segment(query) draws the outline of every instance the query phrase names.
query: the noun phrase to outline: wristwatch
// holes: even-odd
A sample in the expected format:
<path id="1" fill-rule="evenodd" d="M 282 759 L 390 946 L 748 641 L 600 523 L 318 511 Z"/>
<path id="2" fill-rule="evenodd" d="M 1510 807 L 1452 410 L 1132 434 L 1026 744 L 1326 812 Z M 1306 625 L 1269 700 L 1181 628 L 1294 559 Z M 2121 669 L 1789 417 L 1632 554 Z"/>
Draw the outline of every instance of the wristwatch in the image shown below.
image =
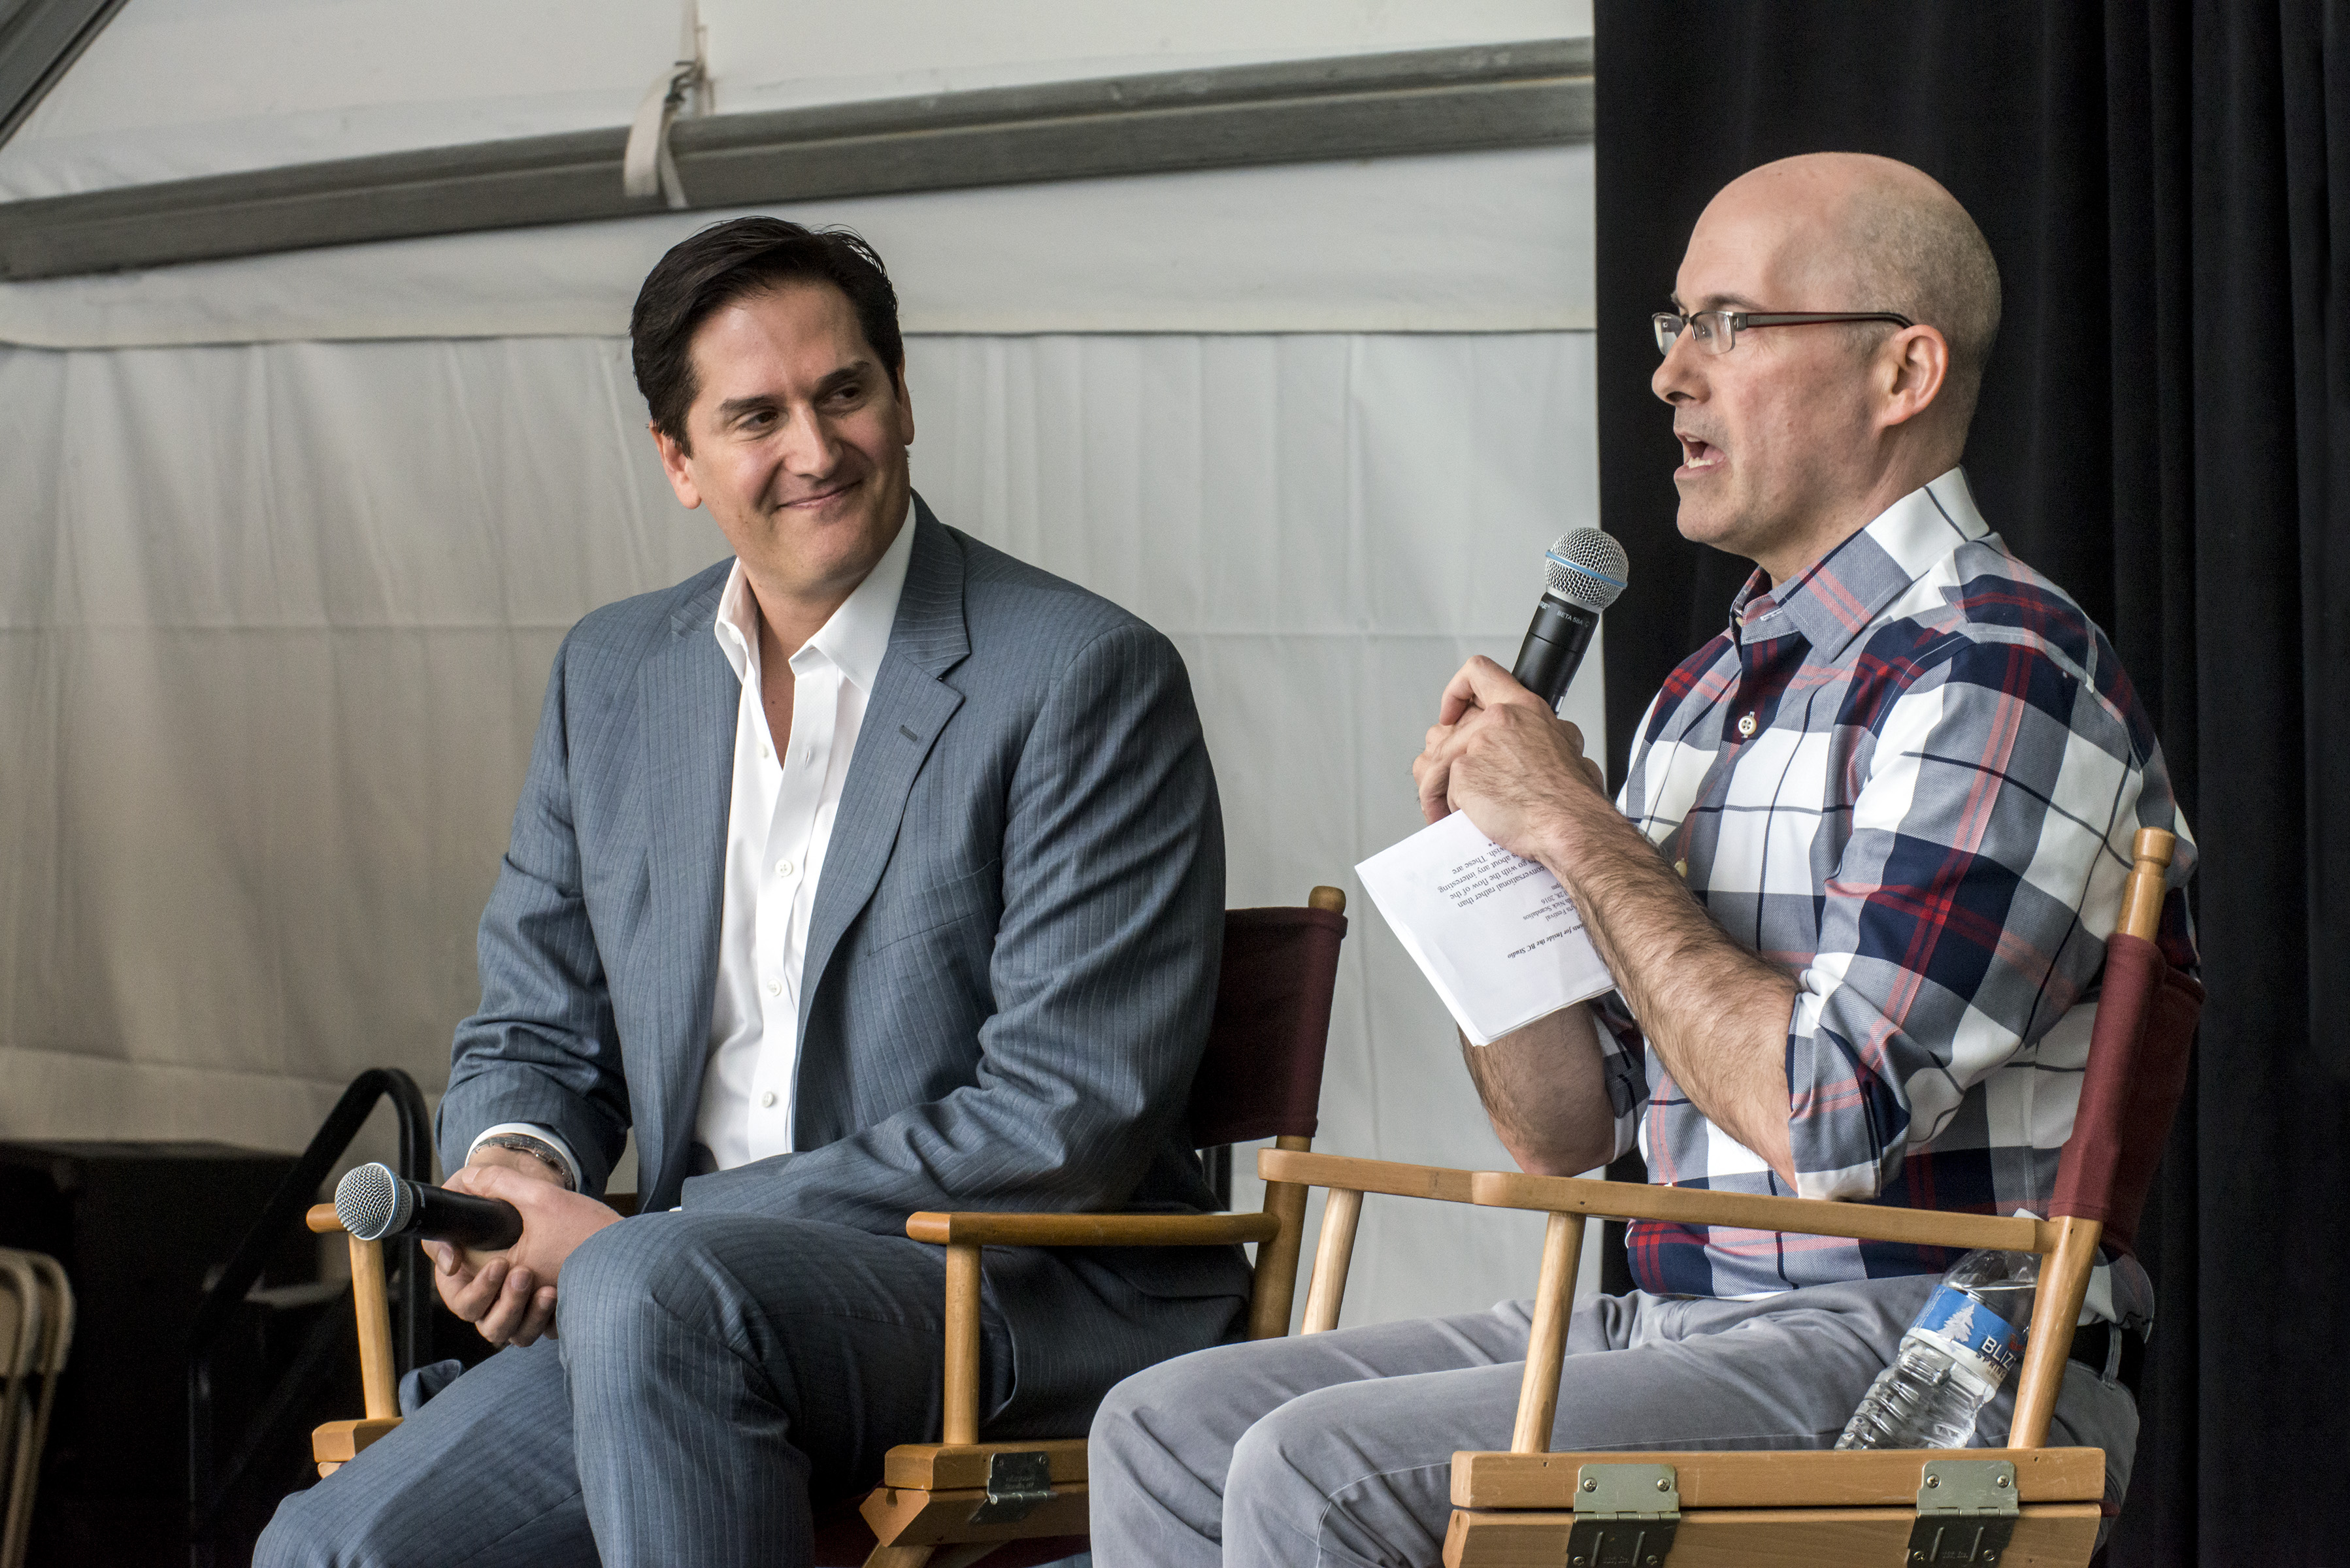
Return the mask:
<path id="1" fill-rule="evenodd" d="M 575 1180 L 565 1160 L 552 1146 L 542 1139 L 520 1132 L 503 1132 L 481 1138 L 475 1147 L 494 1147 L 515 1150 L 530 1156 L 548 1167 L 566 1191 L 577 1190 Z"/>

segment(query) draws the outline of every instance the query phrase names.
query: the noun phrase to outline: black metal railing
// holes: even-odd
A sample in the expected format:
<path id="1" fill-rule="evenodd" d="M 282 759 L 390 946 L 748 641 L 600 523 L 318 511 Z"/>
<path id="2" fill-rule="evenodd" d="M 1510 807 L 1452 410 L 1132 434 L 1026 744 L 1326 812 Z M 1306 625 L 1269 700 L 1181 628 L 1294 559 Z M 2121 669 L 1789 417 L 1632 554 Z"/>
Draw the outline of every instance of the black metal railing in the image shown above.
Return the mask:
<path id="1" fill-rule="evenodd" d="M 211 1568 L 215 1533 L 223 1508 L 254 1461 L 282 1436 L 281 1428 L 302 1408 L 303 1396 L 330 1365 L 348 1316 L 330 1310 L 320 1314 L 300 1352 L 257 1408 L 234 1455 L 224 1468 L 216 1468 L 212 1377 L 213 1348 L 260 1278 L 270 1257 L 293 1231 L 300 1228 L 321 1184 L 380 1100 L 390 1099 L 398 1124 L 400 1174 L 417 1181 L 431 1180 L 432 1139 L 423 1097 L 411 1075 L 396 1068 L 369 1069 L 354 1079 L 206 1292 L 195 1317 L 188 1343 L 189 1535 L 192 1568 Z M 425 1324 L 427 1278 L 415 1242 L 409 1241 L 386 1247 L 387 1268 L 395 1271 L 395 1377 L 416 1365 Z"/>

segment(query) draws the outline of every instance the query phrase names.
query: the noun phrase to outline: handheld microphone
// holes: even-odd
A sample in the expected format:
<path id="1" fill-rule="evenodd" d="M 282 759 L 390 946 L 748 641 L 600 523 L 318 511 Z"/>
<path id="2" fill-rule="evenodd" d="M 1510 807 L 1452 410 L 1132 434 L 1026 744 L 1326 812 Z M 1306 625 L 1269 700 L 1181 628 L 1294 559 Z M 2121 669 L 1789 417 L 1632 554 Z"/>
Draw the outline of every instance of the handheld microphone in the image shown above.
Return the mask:
<path id="1" fill-rule="evenodd" d="M 1628 560 L 1619 542 L 1597 528 L 1582 527 L 1559 536 L 1546 555 L 1545 592 L 1536 609 L 1513 670 L 1514 679 L 1555 709 L 1568 689 L 1604 611 L 1626 589 L 1628 574 Z"/>
<path id="2" fill-rule="evenodd" d="M 346 1231 L 364 1241 L 411 1237 L 452 1242 L 482 1251 L 497 1251 L 512 1245 L 521 1235 L 524 1222 L 515 1206 L 499 1199 L 483 1198 L 405 1179 L 382 1163 L 356 1166 L 338 1181 L 333 1206 Z"/>

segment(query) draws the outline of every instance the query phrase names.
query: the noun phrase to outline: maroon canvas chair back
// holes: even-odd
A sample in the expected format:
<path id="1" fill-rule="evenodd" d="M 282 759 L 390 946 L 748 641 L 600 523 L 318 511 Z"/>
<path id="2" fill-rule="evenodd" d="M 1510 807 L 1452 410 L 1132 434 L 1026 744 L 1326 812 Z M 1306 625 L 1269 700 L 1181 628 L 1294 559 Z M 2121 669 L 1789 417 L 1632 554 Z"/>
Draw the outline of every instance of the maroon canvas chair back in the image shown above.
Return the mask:
<path id="1" fill-rule="evenodd" d="M 1188 1104 L 1192 1142 L 1199 1148 L 1284 1135 L 1313 1136 L 1338 956 L 1347 924 L 1343 914 L 1318 908 L 1272 908 L 1226 911 L 1221 971 L 1210 1035 Z M 827 1509 L 819 1516 L 816 1562 L 826 1564 L 867 1563 L 875 1540 L 853 1502 Z M 985 1556 L 983 1568 L 1035 1568 L 1086 1551 L 1084 1536 L 1009 1540 Z M 1295 1275 L 1304 1204 L 1302 1188 L 1284 1217 L 1287 1231 L 1283 1241 L 1259 1246 L 1258 1276 Z M 1286 1327 L 1291 1296 L 1284 1288 L 1263 1313 Z M 1317 888 L 1315 894 L 1343 905 L 1343 894 Z"/>
<path id="2" fill-rule="evenodd" d="M 1189 1118 L 1192 1144 L 1202 1148 L 1283 1136 L 1314 1136 L 1339 952 L 1347 924 L 1345 915 L 1318 908 L 1270 908 L 1226 911 L 1222 971 L 1209 1039 L 1191 1095 Z"/>
<path id="3" fill-rule="evenodd" d="M 2123 1251 L 2133 1251 L 2135 1231 L 2186 1083 L 2193 1039 L 2206 992 L 2199 981 L 2169 968 L 2156 942 L 2117 929 L 2107 943 L 2098 1010 L 2073 1132 L 2063 1152 L 2050 1215 L 2100 1220 L 2107 1244 Z"/>

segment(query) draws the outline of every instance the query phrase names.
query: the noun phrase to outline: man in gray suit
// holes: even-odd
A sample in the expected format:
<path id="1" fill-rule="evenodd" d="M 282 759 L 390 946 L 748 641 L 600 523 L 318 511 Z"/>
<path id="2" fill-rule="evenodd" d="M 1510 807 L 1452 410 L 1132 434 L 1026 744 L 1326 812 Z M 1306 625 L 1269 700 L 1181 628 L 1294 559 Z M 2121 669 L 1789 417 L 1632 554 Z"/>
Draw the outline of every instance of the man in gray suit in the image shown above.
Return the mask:
<path id="1" fill-rule="evenodd" d="M 1181 662 L 1166 639 L 1119 608 L 943 526 L 909 486 L 912 420 L 892 290 L 877 257 L 855 237 L 749 218 L 712 227 L 671 251 L 647 280 L 631 323 L 637 371 L 667 474 L 685 506 L 707 505 L 737 555 L 681 585 L 590 614 L 558 653 L 509 850 L 481 928 L 482 1010 L 460 1027 L 439 1126 L 449 1185 L 515 1202 L 526 1228 L 511 1251 L 485 1259 L 435 1248 L 442 1298 L 502 1349 L 331 1478 L 284 1504 L 256 1558 L 262 1563 L 807 1563 L 813 1506 L 874 1484 L 888 1447 L 937 1438 L 941 1397 L 942 1255 L 902 1233 L 914 1210 L 1196 1210 L 1211 1203 L 1180 1121 L 1216 988 L 1224 863 L 1214 784 Z M 988 1251 L 983 1333 L 989 1436 L 1080 1432 L 1104 1390 L 1129 1372 L 1233 1333 L 1249 1285 L 1238 1250 Z M 595 1199 L 635 1127 L 643 1210 L 625 1222 Z"/>

